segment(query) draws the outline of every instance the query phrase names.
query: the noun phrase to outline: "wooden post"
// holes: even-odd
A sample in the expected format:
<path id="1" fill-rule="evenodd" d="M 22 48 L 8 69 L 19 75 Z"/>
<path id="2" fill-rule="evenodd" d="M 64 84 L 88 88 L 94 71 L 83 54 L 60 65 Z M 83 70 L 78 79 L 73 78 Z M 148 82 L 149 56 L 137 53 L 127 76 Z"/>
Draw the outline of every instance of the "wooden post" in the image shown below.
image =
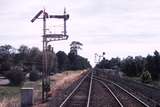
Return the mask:
<path id="1" fill-rule="evenodd" d="M 21 88 L 21 107 L 31 107 L 33 104 L 33 88 Z"/>

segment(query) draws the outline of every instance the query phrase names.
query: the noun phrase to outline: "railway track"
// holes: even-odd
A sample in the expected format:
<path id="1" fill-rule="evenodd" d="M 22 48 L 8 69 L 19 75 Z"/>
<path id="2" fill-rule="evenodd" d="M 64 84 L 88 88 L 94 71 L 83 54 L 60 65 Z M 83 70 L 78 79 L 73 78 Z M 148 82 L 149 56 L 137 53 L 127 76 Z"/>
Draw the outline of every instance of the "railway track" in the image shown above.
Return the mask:
<path id="1" fill-rule="evenodd" d="M 125 86 L 130 87 L 131 87 L 131 89 L 135 91 L 139 91 L 139 92 L 144 94 L 147 95 L 148 98 L 154 100 L 152 101 L 156 102 L 160 104 L 160 89 L 157 88 L 144 85 L 145 84 L 137 83 L 136 84 L 132 81 L 128 80 L 122 80 L 121 83 L 121 84 L 125 84 Z M 144 91 L 144 88 L 148 90 L 149 91 Z M 129 81 L 127 82 L 131 84 L 128 84 L 127 85 L 126 81 Z M 131 85 L 132 83 L 132 87 Z"/>
<path id="2" fill-rule="evenodd" d="M 89 106 L 90 102 L 90 98 L 92 86 L 92 77 L 93 77 L 92 73 L 90 73 L 86 75 L 79 83 L 74 89 L 65 99 L 60 105 L 59 107 L 91 107 Z"/>
<path id="3" fill-rule="evenodd" d="M 102 79 L 102 78 L 93 76 L 95 75 L 93 73 L 92 71 L 91 73 L 85 76 L 74 89 L 65 99 L 60 105 L 59 107 L 149 107 L 149 105 L 148 105 L 142 101 L 126 90 L 117 84 L 111 81 Z"/>
<path id="4" fill-rule="evenodd" d="M 119 100 L 109 87 L 102 81 L 97 79 L 93 78 L 93 84 L 92 88 L 93 86 L 91 97 L 92 95 L 90 103 L 90 107 L 123 107 L 123 106 Z"/>
<path id="5" fill-rule="evenodd" d="M 146 101 L 146 103 L 150 105 L 152 107 L 160 107 L 160 103 L 159 104 L 158 100 L 160 101 L 160 99 L 157 98 L 159 97 L 156 97 L 160 95 L 159 94 L 153 91 L 149 91 L 149 89 L 146 93 L 145 87 L 143 90 L 141 86 L 140 88 L 141 88 L 140 92 L 138 88 L 135 88 L 138 87 L 138 85 L 135 86 L 137 87 L 133 87 L 136 85 L 133 85 L 129 84 L 129 81 L 128 84 L 125 82 L 121 82 L 118 84 L 124 87 L 122 88 L 124 88 L 132 93 L 141 99 L 145 101 Z M 155 97 L 152 97 L 153 96 Z"/>
<path id="6" fill-rule="evenodd" d="M 148 86 L 138 82 L 132 81 L 128 79 L 123 79 L 119 77 L 117 77 L 114 75 L 109 74 L 109 72 L 107 71 L 102 70 L 98 70 L 98 72 L 94 73 L 98 76 L 105 79 L 114 81 L 116 83 L 122 87 L 127 90 L 131 93 L 136 96 L 140 99 L 145 102 L 152 107 L 160 107 L 160 89 L 154 87 Z"/>
<path id="7" fill-rule="evenodd" d="M 121 103 L 121 107 L 151 107 L 145 103 L 141 100 L 139 99 L 135 96 L 123 88 L 117 84 L 111 81 L 102 79 L 103 78 L 95 77 L 97 80 L 104 83 L 104 85 L 108 86 L 110 89 L 115 95 L 120 102 Z"/>

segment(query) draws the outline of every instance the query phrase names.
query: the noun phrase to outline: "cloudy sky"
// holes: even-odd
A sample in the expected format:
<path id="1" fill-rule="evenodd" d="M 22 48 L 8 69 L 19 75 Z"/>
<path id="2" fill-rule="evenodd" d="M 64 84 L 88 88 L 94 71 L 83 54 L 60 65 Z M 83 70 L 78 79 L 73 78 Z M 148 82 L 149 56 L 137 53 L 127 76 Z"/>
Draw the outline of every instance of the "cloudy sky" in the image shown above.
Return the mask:
<path id="1" fill-rule="evenodd" d="M 33 23 L 29 22 L 37 13 L 39 11 L 45 7 L 46 11 L 50 14 L 62 14 L 65 6 L 68 14 L 70 14 L 70 18 L 67 22 L 67 31 L 70 38 L 66 41 L 62 41 L 52 42 L 51 45 L 53 45 L 56 52 L 62 50 L 68 53 L 69 51 L 69 44 L 73 41 L 80 41 L 84 45 L 79 53 L 83 56 L 87 57 L 93 64 L 94 60 L 94 53 L 102 54 L 103 51 L 106 52 L 105 58 L 117 57 L 118 56 L 122 58 L 126 57 L 129 55 L 135 56 L 138 55 L 146 56 L 148 54 L 152 54 L 155 49 L 159 51 L 160 49 L 160 0 L 29 0 L 0 0 L 0 45 L 9 44 L 17 48 L 22 44 L 27 45 L 30 47 L 35 46 L 41 49 L 42 45 L 42 20 L 37 20 Z M 53 29 L 57 29 L 60 22 L 56 23 L 56 19 L 48 22 L 48 28 L 52 30 Z M 57 28 L 54 27 L 57 26 Z"/>

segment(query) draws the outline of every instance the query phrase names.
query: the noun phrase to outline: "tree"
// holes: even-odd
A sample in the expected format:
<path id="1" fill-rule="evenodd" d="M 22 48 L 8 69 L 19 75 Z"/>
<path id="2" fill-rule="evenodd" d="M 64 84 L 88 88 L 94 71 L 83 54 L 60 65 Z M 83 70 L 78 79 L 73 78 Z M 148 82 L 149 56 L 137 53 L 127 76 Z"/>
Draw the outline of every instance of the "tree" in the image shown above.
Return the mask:
<path id="1" fill-rule="evenodd" d="M 146 60 L 145 69 L 149 71 L 150 71 L 151 75 L 153 80 L 158 80 L 160 77 L 159 78 L 160 74 L 160 65 L 159 67 L 160 63 L 160 57 L 159 52 L 155 50 L 155 51 L 153 56 L 149 55 L 147 56 L 145 62 Z"/>
<path id="2" fill-rule="evenodd" d="M 73 70 L 77 70 L 91 68 L 91 66 L 88 60 L 85 58 L 78 55 L 76 55 L 73 53 L 69 53 L 68 56 L 70 63 L 70 68 L 69 69 Z"/>
<path id="3" fill-rule="evenodd" d="M 134 59 L 132 58 L 134 57 L 128 56 L 127 58 L 122 61 L 121 65 L 121 69 L 127 76 L 131 76 L 132 77 L 137 76 L 136 69 L 136 63 Z"/>
<path id="4" fill-rule="evenodd" d="M 121 59 L 117 57 L 118 58 L 111 58 L 110 62 L 109 60 L 110 65 L 109 63 L 110 67 L 110 68 L 115 69 L 119 69 L 120 67 L 120 63 Z"/>
<path id="5" fill-rule="evenodd" d="M 13 64 L 13 50 L 12 52 L 13 48 L 11 45 L 3 45 L 1 46 L 0 47 L 0 68 L 1 74 L 4 74 L 4 72 L 10 70 L 10 69 Z"/>
<path id="6" fill-rule="evenodd" d="M 30 81 L 35 81 L 41 78 L 41 76 L 39 72 L 34 65 L 33 67 L 32 65 L 32 71 L 30 73 L 29 77 Z"/>
<path id="7" fill-rule="evenodd" d="M 137 74 L 137 76 L 141 75 L 143 70 L 144 70 L 144 68 L 145 58 L 144 58 L 141 56 L 136 56 L 134 60 L 135 60 L 136 67 L 136 71 L 135 71 Z"/>
<path id="8" fill-rule="evenodd" d="M 112 58 L 111 60 L 103 59 L 100 63 L 95 66 L 99 68 L 113 69 L 121 67 L 120 68 L 120 70 L 126 74 L 128 76 L 134 77 L 138 77 L 143 74 L 143 71 L 149 71 L 150 75 L 151 73 L 152 80 L 156 80 L 160 79 L 160 55 L 158 51 L 156 49 L 154 52 L 154 55 L 148 55 L 147 57 L 137 56 L 134 58 L 132 56 L 128 56 L 128 57 L 123 59 L 123 60 L 118 59 L 120 58 Z M 146 74 L 145 72 L 144 74 Z"/>
<path id="9" fill-rule="evenodd" d="M 30 50 L 31 49 L 24 45 L 21 45 L 18 50 L 18 52 L 15 56 L 15 63 L 18 64 L 20 63 L 23 64 L 26 62 L 28 62 Z"/>
<path id="10" fill-rule="evenodd" d="M 68 57 L 65 52 L 61 51 L 59 51 L 58 53 L 57 51 L 56 57 L 57 55 L 58 68 L 60 71 L 63 71 L 68 69 L 69 67 L 69 63 L 70 65 Z"/>
<path id="11" fill-rule="evenodd" d="M 20 54 L 24 55 L 28 55 L 30 51 L 30 50 L 31 49 L 24 45 L 21 45 L 18 50 Z"/>
<path id="12" fill-rule="evenodd" d="M 49 45 L 47 51 L 47 60 L 48 70 L 51 74 L 51 71 L 53 73 L 57 72 L 57 57 L 54 51 L 53 52 L 53 47 L 52 49 L 51 45 Z"/>
<path id="13" fill-rule="evenodd" d="M 109 60 L 105 59 L 104 59 L 96 65 L 96 68 L 106 69 L 110 69 L 111 68 Z"/>
<path id="14" fill-rule="evenodd" d="M 65 52 L 61 51 L 57 52 L 59 53 L 56 53 L 58 65 L 59 72 L 60 70 L 61 72 L 65 70 L 78 70 L 90 68 L 91 66 L 88 60 L 88 59 L 85 58 L 78 55 L 73 54 L 75 53 L 69 53 L 67 56 Z"/>
<path id="15" fill-rule="evenodd" d="M 72 43 L 70 45 L 70 53 L 74 53 L 76 56 L 78 54 L 78 50 L 79 50 L 83 49 L 80 47 L 84 45 L 83 44 L 77 41 L 72 41 Z"/>
<path id="16" fill-rule="evenodd" d="M 36 47 L 32 47 L 29 52 L 28 54 L 29 54 L 30 61 L 37 63 L 40 63 L 42 59 L 42 52 Z"/>
<path id="17" fill-rule="evenodd" d="M 30 66 L 30 68 L 33 64 L 36 68 L 37 69 L 39 70 L 37 71 L 42 71 L 42 52 L 38 49 L 40 48 L 34 47 L 32 47 L 29 52 L 28 55 L 28 59 L 27 59 L 25 64 L 26 66 Z"/>
<path id="18" fill-rule="evenodd" d="M 24 82 L 25 78 L 25 73 L 23 72 L 19 69 L 13 69 L 9 71 L 8 71 L 6 75 L 6 77 L 10 80 L 10 84 L 13 85 L 20 85 Z"/>
<path id="19" fill-rule="evenodd" d="M 156 80 L 158 80 L 160 75 L 160 55 L 158 51 L 156 50 L 155 50 L 153 58 L 154 66 L 153 64 L 153 69 L 151 73 L 152 77 Z"/>

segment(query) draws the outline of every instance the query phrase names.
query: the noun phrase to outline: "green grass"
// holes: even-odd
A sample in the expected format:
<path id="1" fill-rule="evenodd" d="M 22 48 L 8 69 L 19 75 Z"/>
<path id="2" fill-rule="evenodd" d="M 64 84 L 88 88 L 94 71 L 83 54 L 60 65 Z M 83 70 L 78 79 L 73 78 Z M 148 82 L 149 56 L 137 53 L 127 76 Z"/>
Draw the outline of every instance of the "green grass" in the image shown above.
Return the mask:
<path id="1" fill-rule="evenodd" d="M 39 80 L 34 82 L 28 81 L 24 82 L 23 86 L 8 86 L 10 85 L 6 86 L 0 86 L 0 107 L 12 107 L 12 105 L 17 105 L 13 107 L 20 107 L 20 103 L 21 99 L 20 101 L 21 89 L 23 87 L 33 87 L 34 89 L 34 102 L 42 101 L 41 100 L 41 80 Z"/>
<path id="2" fill-rule="evenodd" d="M 19 95 L 20 95 L 20 88 L 22 87 L 18 86 L 0 86 L 0 97 L 1 101 L 2 99 L 7 97 L 8 98 L 13 97 Z"/>
<path id="3" fill-rule="evenodd" d="M 39 81 L 33 81 L 35 82 L 29 81 L 25 82 L 23 86 L 24 87 L 33 87 L 35 89 L 40 89 L 41 87 L 41 80 L 37 80 Z"/>
<path id="4" fill-rule="evenodd" d="M 0 86 L 0 100 L 4 99 L 5 98 L 9 98 L 13 97 L 18 96 L 20 95 L 20 91 L 22 87 L 23 86 L 11 86 L 7 85 L 9 86 L 5 85 L 7 86 Z M 33 87 L 35 89 L 41 89 L 41 81 L 40 80 L 35 82 L 28 81 L 24 83 L 23 87 Z"/>
<path id="5" fill-rule="evenodd" d="M 160 88 L 160 80 L 158 81 L 153 81 L 147 84 L 146 85 L 155 87 Z M 142 83 L 141 82 L 141 78 L 139 77 L 124 77 L 134 81 Z"/>
<path id="6" fill-rule="evenodd" d="M 158 81 L 153 81 L 152 84 L 153 85 L 160 88 L 160 80 Z"/>

